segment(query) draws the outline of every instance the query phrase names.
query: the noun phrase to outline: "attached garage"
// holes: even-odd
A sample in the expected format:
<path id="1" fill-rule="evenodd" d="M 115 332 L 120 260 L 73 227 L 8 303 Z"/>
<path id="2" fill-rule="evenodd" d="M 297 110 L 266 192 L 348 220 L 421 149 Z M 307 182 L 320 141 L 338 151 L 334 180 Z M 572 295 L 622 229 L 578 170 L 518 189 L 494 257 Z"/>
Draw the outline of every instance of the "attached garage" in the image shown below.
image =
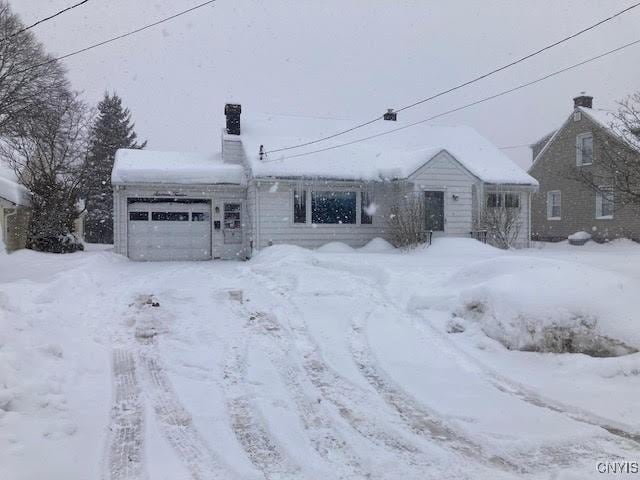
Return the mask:
<path id="1" fill-rule="evenodd" d="M 134 260 L 149 261 L 193 260 L 207 260 L 212 258 L 211 217 L 211 201 L 198 199 L 173 201 L 169 202 L 163 199 L 145 198 L 129 198 L 128 203 L 128 239 L 127 237 L 129 257 Z"/>
<path id="2" fill-rule="evenodd" d="M 112 183 L 114 187 L 114 243 L 115 251 L 135 261 L 196 261 L 216 259 L 244 259 L 248 257 L 251 247 L 248 241 L 247 202 L 246 178 L 244 168 L 238 164 L 224 163 L 219 155 L 205 155 L 174 152 L 156 152 L 141 150 L 118 150 L 112 176 Z"/>

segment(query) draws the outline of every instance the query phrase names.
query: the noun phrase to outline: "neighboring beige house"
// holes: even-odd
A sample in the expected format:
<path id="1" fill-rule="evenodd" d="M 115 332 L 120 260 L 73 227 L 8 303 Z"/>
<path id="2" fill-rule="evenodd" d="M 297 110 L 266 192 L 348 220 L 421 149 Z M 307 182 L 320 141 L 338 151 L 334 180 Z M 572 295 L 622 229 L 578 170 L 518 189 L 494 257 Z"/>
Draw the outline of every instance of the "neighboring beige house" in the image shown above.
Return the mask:
<path id="1" fill-rule="evenodd" d="M 18 184 L 12 171 L 7 168 L 0 165 L 0 249 L 4 248 L 9 252 L 20 249 L 25 247 L 27 236 L 27 230 L 30 217 L 30 192 L 24 187 Z"/>
<path id="2" fill-rule="evenodd" d="M 395 113 L 386 113 L 385 120 L 332 140 L 289 150 L 283 148 L 328 136 L 352 126 L 350 122 L 328 119 L 267 115 L 240 120 L 240 105 L 226 105 L 227 127 L 222 134 L 220 151 L 211 155 L 140 150 L 118 150 L 113 171 L 115 251 L 135 260 L 195 260 L 247 258 L 255 251 L 274 244 L 292 244 L 312 249 L 336 240 L 357 248 L 377 237 L 390 239 L 389 218 L 400 199 L 409 194 L 425 203 L 425 228 L 437 236 L 469 237 L 484 209 L 505 206 L 518 213 L 519 235 L 515 243 L 522 248 L 528 246 L 531 233 L 529 211 L 531 193 L 537 189 L 537 182 L 482 136 L 469 127 L 409 126 L 396 121 Z"/>
<path id="3" fill-rule="evenodd" d="M 539 181 L 539 192 L 533 195 L 532 206 L 532 239 L 546 241 L 559 241 L 578 231 L 586 231 L 598 242 L 622 237 L 640 240 L 640 213 L 631 207 L 618 206 L 615 201 L 615 191 L 607 189 L 606 185 L 600 186 L 600 192 L 574 179 L 579 169 L 595 169 L 606 153 L 605 148 L 612 148 L 619 140 L 611 127 L 615 120 L 610 111 L 592 109 L 593 98 L 584 94 L 574 98 L 574 109 L 560 128 L 544 137 L 532 145 L 533 163 L 528 173 Z M 603 145 L 603 137 L 611 142 L 609 146 Z"/>

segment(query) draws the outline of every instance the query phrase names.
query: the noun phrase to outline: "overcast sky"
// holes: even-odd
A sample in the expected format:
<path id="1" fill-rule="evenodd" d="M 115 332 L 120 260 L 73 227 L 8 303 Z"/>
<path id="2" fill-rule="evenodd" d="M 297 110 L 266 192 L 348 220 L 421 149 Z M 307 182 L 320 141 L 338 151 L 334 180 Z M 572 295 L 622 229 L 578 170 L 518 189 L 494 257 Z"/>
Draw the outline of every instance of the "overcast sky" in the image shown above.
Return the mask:
<path id="1" fill-rule="evenodd" d="M 212 151 L 219 147 L 219 132 L 224 122 L 224 102 L 242 103 L 244 113 L 248 111 L 369 120 L 389 107 L 407 104 L 497 67 L 576 31 L 632 4 L 634 0 L 371 0 L 220 0 L 216 3 L 143 33 L 65 60 L 72 83 L 92 104 L 98 101 L 105 90 L 117 91 L 132 111 L 139 135 L 154 149 Z M 572 97 L 584 90 L 594 96 L 595 107 L 612 109 L 619 99 L 640 88 L 640 44 L 537 85 L 438 120 L 442 124 L 468 124 L 500 146 L 528 144 L 559 126 L 572 109 Z M 401 114 L 402 120 L 418 120 L 519 84 L 620 45 L 640 38 L 640 7 L 591 32 L 487 80 Z M 60 55 L 128 31 L 197 4 L 203 0 L 90 0 L 87 4 L 32 30 L 52 54 Z M 77 0 L 9 0 L 14 10 L 29 24 L 71 4 Z M 529 166 L 531 152 L 526 148 L 504 150 L 522 166 Z"/>

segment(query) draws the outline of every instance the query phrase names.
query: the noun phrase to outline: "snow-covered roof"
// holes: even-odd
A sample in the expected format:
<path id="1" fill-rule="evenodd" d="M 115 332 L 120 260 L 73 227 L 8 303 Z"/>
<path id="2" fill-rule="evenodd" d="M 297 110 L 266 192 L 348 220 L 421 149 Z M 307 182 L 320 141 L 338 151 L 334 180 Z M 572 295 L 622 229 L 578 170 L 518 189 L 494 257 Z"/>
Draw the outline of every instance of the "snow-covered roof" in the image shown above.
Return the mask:
<path id="1" fill-rule="evenodd" d="M 601 127 L 608 130 L 631 146 L 639 150 L 640 150 L 640 140 L 628 130 L 627 126 L 618 118 L 614 112 L 608 110 L 579 107 L 579 110 L 589 117 Z"/>
<path id="2" fill-rule="evenodd" d="M 612 127 L 619 124 L 619 122 L 616 118 L 613 112 L 607 110 L 591 108 L 582 107 L 578 107 L 579 111 L 585 114 L 597 123 L 604 128 L 608 129 L 612 129 Z"/>
<path id="3" fill-rule="evenodd" d="M 260 144 L 268 151 L 301 143 L 333 134 L 353 126 L 354 122 L 341 120 L 278 115 L 243 115 L 242 121 L 241 136 L 248 162 L 255 177 L 312 177 L 369 180 L 408 177 L 442 150 L 449 152 L 470 172 L 487 183 L 506 184 L 537 185 L 537 181 L 514 163 L 494 145 L 470 127 L 418 125 L 342 147 L 330 149 L 338 145 L 407 126 L 401 122 L 381 121 L 330 140 L 298 149 L 269 154 L 262 160 L 258 159 Z M 294 156 L 319 149 L 327 150 L 305 156 Z"/>
<path id="4" fill-rule="evenodd" d="M 166 152 L 132 149 L 119 149 L 116 154 L 114 166 L 112 173 L 112 183 L 116 185 L 129 183 L 174 184 L 245 184 L 245 179 L 244 167 L 236 164 L 226 164 L 222 162 L 221 154 L 207 154 L 176 152 Z"/>
<path id="5" fill-rule="evenodd" d="M 16 205 L 25 206 L 31 206 L 31 195 L 28 189 L 22 185 L 19 184 L 14 172 L 8 167 L 0 163 L 0 198 L 4 199 Z"/>

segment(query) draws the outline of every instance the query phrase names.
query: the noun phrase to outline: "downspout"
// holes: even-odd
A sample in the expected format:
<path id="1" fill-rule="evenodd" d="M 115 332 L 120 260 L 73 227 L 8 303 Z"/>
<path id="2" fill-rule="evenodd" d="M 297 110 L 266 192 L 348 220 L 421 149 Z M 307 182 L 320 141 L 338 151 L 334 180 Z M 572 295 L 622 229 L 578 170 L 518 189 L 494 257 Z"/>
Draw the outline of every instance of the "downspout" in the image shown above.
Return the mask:
<path id="1" fill-rule="evenodd" d="M 529 219 L 528 220 L 528 231 L 527 244 L 527 248 L 530 248 L 531 246 L 532 222 L 531 224 L 532 214 L 532 209 L 531 211 L 532 203 L 532 193 L 533 192 L 529 191 L 528 196 L 528 204 L 529 208 L 528 215 Z"/>

